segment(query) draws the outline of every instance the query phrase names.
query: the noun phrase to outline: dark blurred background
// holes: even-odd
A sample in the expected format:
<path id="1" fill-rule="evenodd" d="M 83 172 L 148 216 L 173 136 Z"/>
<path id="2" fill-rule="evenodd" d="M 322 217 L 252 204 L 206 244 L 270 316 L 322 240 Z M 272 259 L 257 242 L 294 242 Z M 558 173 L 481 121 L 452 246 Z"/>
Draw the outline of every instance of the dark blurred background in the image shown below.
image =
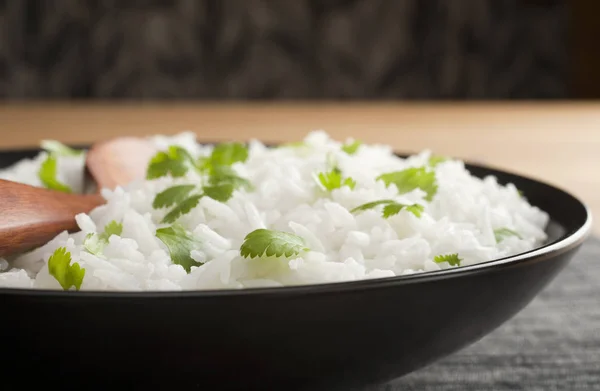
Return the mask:
<path id="1" fill-rule="evenodd" d="M 222 100 L 273 99 L 565 99 L 595 98 L 600 95 L 597 22 L 600 7 L 595 0 L 248 0 L 0 0 L 0 98 L 14 100 L 117 99 L 140 100 L 184 99 Z"/>

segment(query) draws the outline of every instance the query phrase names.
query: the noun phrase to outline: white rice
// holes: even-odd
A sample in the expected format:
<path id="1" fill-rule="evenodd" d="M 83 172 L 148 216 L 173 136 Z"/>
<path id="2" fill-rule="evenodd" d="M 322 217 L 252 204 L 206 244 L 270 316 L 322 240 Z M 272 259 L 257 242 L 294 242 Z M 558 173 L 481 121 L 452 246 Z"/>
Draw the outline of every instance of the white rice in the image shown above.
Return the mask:
<path id="1" fill-rule="evenodd" d="M 405 159 L 396 157 L 388 145 L 362 145 L 356 154 L 348 155 L 340 150 L 341 142 L 330 139 L 326 133 L 319 131 L 307 135 L 304 147 L 270 149 L 254 139 L 249 144 L 249 159 L 244 163 L 236 163 L 233 168 L 254 185 L 254 191 L 236 191 L 231 199 L 224 204 L 204 196 L 193 211 L 177 220 L 202 243 L 191 254 L 192 258 L 205 263 L 187 273 L 182 266 L 172 263 L 166 247 L 154 234 L 167 210 L 152 208 L 152 201 L 157 193 L 175 184 L 198 182 L 197 174 L 191 171 L 183 178 L 164 177 L 159 179 L 132 183 L 126 187 L 102 191 L 107 203 L 88 214 L 76 216 L 81 232 L 70 234 L 63 232 L 44 246 L 10 260 L 0 259 L 0 287 L 62 289 L 56 279 L 49 274 L 47 261 L 57 248 L 66 247 L 74 261 L 87 271 L 80 290 L 118 290 L 127 291 L 229 289 L 313 284 L 386 277 L 426 272 L 452 267 L 447 263 L 437 263 L 432 260 L 438 254 L 458 253 L 462 259 L 461 265 L 471 265 L 523 252 L 538 246 L 547 239 L 544 230 L 549 219 L 547 214 L 527 202 L 513 185 L 501 186 L 492 176 L 481 180 L 471 175 L 460 160 L 448 160 L 434 167 L 439 189 L 431 202 L 426 202 L 420 189 L 399 196 L 397 189 L 375 179 L 379 174 L 427 164 L 430 154 L 428 150 Z M 292 258 L 247 259 L 240 256 L 240 247 L 247 233 L 259 228 L 266 228 L 294 233 L 304 239 L 311 250 Z M 313 177 L 314 172 L 326 170 L 327 160 L 333 157 L 344 174 L 356 180 L 355 190 L 345 187 L 326 193 L 320 192 Z M 425 207 L 420 219 L 406 211 L 384 220 L 378 208 L 354 214 L 349 211 L 358 205 L 379 199 L 392 199 L 405 204 L 419 203 Z M 112 219 L 123 223 L 122 236 L 112 235 L 102 257 L 88 253 L 82 245 L 86 233 L 101 232 Z M 33 159 L 22 161 L 0 172 L 0 178 L 41 186 L 36 174 L 46 152 Z M 83 189 L 84 156 L 58 158 L 59 178 L 79 193 Z M 184 147 L 194 156 L 211 154 L 212 146 L 197 144 L 194 134 L 185 132 L 174 136 L 156 136 L 151 138 L 159 150 L 174 144 Z M 496 244 L 493 231 L 501 226 L 518 232 L 521 238 L 512 236 Z"/>

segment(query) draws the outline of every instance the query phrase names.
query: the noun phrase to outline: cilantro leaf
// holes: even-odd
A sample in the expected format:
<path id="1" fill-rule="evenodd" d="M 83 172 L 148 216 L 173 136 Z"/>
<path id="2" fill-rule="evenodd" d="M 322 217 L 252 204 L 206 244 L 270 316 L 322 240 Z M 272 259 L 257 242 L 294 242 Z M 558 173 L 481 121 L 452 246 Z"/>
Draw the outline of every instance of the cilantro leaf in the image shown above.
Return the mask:
<path id="1" fill-rule="evenodd" d="M 148 167 L 147 172 L 146 179 L 154 179 L 170 175 L 173 177 L 182 177 L 187 173 L 190 166 L 195 167 L 195 163 L 189 153 L 183 148 L 176 146 L 170 146 L 167 151 L 160 151 L 152 158 Z"/>
<path id="2" fill-rule="evenodd" d="M 365 211 L 371 209 L 372 209 L 380 205 L 385 205 L 395 203 L 395 201 L 393 200 L 379 200 L 377 201 L 369 202 L 358 206 L 352 209 L 350 213 L 356 213 L 361 211 Z"/>
<path id="3" fill-rule="evenodd" d="M 241 187 L 250 188 L 251 185 L 249 181 L 236 175 L 235 171 L 227 166 L 214 166 L 211 170 L 213 175 L 209 177 L 209 185 L 203 186 L 201 194 L 189 195 L 196 189 L 196 185 L 178 185 L 167 189 L 156 195 L 152 206 L 156 209 L 175 205 L 163 218 L 162 223 L 174 223 L 179 217 L 188 213 L 195 207 L 203 196 L 207 196 L 219 202 L 225 202 L 230 199 L 235 189 Z"/>
<path id="4" fill-rule="evenodd" d="M 205 173 L 209 172 L 212 168 L 212 164 L 210 158 L 211 157 L 204 157 L 204 156 L 199 158 L 195 164 L 195 165 L 200 173 Z"/>
<path id="5" fill-rule="evenodd" d="M 335 189 L 340 188 L 343 186 L 347 186 L 351 189 L 355 189 L 356 183 L 351 177 L 344 178 L 340 170 L 336 168 L 332 170 L 327 172 L 321 172 L 317 175 L 316 180 L 318 185 L 323 189 L 327 191 L 331 191 Z"/>
<path id="6" fill-rule="evenodd" d="M 235 163 L 240 162 L 245 162 L 249 155 L 247 146 L 240 143 L 222 143 L 215 146 L 210 156 L 200 158 L 197 164 L 198 167 L 201 172 L 209 172 L 212 176 L 214 171 L 219 169 L 219 167 L 224 167 L 228 168 Z"/>
<path id="7" fill-rule="evenodd" d="M 175 222 L 179 217 L 188 213 L 197 206 L 199 202 L 203 195 L 195 195 L 190 197 L 189 197 L 181 202 L 165 215 L 161 223 L 165 223 L 169 224 Z"/>
<path id="8" fill-rule="evenodd" d="M 434 257 L 434 262 L 439 263 L 447 262 L 449 265 L 454 266 L 460 266 L 460 263 L 463 259 L 459 258 L 458 254 L 454 253 L 455 254 L 438 255 Z"/>
<path id="9" fill-rule="evenodd" d="M 516 231 L 503 227 L 498 229 L 494 230 L 494 234 L 496 242 L 499 243 L 505 239 L 509 237 L 514 236 L 519 237 L 517 238 L 522 239 L 522 237 Z"/>
<path id="10" fill-rule="evenodd" d="M 306 142 L 302 141 L 297 141 L 293 142 L 285 143 L 279 145 L 280 148 L 299 148 L 307 146 Z"/>
<path id="11" fill-rule="evenodd" d="M 88 252 L 95 255 L 100 255 L 108 242 L 111 235 L 115 235 L 120 236 L 122 233 L 123 225 L 112 219 L 105 227 L 103 232 L 99 234 L 95 234 L 91 233 L 87 235 L 84 240 L 83 245 Z"/>
<path id="12" fill-rule="evenodd" d="M 402 210 L 406 210 L 406 211 L 411 213 L 418 218 L 420 217 L 424 209 L 422 205 L 418 204 L 406 205 L 395 202 L 384 206 L 382 213 L 383 218 L 388 218 L 397 214 Z"/>
<path id="13" fill-rule="evenodd" d="M 426 193 L 425 200 L 430 201 L 437 192 L 438 188 L 434 171 L 429 171 L 424 167 L 420 167 L 418 168 L 410 168 L 400 171 L 392 172 L 383 174 L 377 177 L 377 180 L 381 180 L 388 186 L 393 183 L 397 188 L 400 194 L 407 193 L 418 188 L 422 190 Z"/>
<path id="14" fill-rule="evenodd" d="M 411 213 L 417 217 L 419 218 L 424 210 L 424 206 L 419 204 L 414 204 L 410 205 L 406 205 L 403 209 Z"/>
<path id="15" fill-rule="evenodd" d="M 230 166 L 237 162 L 245 162 L 248 157 L 248 148 L 244 145 L 240 143 L 222 143 L 215 146 L 211 154 L 210 161 L 212 165 L 219 165 Z"/>
<path id="16" fill-rule="evenodd" d="M 55 140 L 42 140 L 41 144 L 41 148 L 45 150 L 49 153 L 55 156 L 80 156 L 85 152 L 82 150 L 76 150 L 69 147 Z"/>
<path id="17" fill-rule="evenodd" d="M 156 237 L 163 242 L 168 249 L 171 259 L 174 264 L 181 265 L 189 274 L 192 266 L 199 266 L 203 264 L 194 260 L 190 255 L 191 251 L 197 248 L 200 243 L 201 242 L 189 234 L 184 228 L 179 225 L 172 225 L 172 226 L 159 229 L 156 230 Z"/>
<path id="18" fill-rule="evenodd" d="M 347 143 L 343 145 L 342 144 L 341 150 L 349 155 L 354 155 L 362 144 L 359 140 L 355 140 L 351 143 Z"/>
<path id="19" fill-rule="evenodd" d="M 234 180 L 232 177 L 228 177 L 229 182 L 222 182 L 211 185 L 204 186 L 202 189 L 202 194 L 198 194 L 190 196 L 190 193 L 196 189 L 196 185 L 180 185 L 169 188 L 156 195 L 152 207 L 156 209 L 164 207 L 168 207 L 175 205 L 164 217 L 162 223 L 174 223 L 179 217 L 188 213 L 195 207 L 203 196 L 207 196 L 219 202 L 225 202 L 230 199 L 236 186 L 233 183 L 244 184 L 243 179 L 238 177 Z"/>
<path id="20" fill-rule="evenodd" d="M 360 205 L 352 209 L 350 213 L 355 213 L 371 209 L 381 205 L 385 205 L 382 211 L 382 217 L 388 218 L 397 214 L 402 210 L 405 210 L 411 213 L 417 217 L 421 217 L 422 212 L 424 211 L 424 207 L 419 204 L 414 204 L 408 205 L 399 203 L 393 200 L 379 200 Z"/>
<path id="21" fill-rule="evenodd" d="M 73 285 L 77 291 L 80 289 L 85 273 L 85 268 L 80 268 L 79 264 L 75 262 L 71 264 L 71 254 L 67 251 L 65 247 L 60 247 L 54 251 L 53 255 L 48 259 L 48 273 L 56 279 L 64 290 L 69 290 Z"/>
<path id="22" fill-rule="evenodd" d="M 46 188 L 63 192 L 67 193 L 71 193 L 72 191 L 70 187 L 60 182 L 57 177 L 57 162 L 56 158 L 52 155 L 48 155 L 48 156 L 41 165 L 38 174 L 39 179 Z"/>
<path id="23" fill-rule="evenodd" d="M 219 184 L 206 186 L 203 189 L 204 195 L 205 195 L 215 200 L 220 202 L 224 202 L 228 201 L 231 197 L 235 188 L 232 183 L 217 183 Z"/>
<path id="24" fill-rule="evenodd" d="M 245 238 L 240 250 L 241 257 L 249 258 L 262 257 L 264 254 L 268 257 L 272 256 L 279 257 L 283 256 L 288 257 L 299 254 L 300 252 L 309 250 L 306 245 L 304 239 L 299 236 L 290 233 L 265 229 L 258 229 L 249 233 Z"/>
<path id="25" fill-rule="evenodd" d="M 146 179 L 154 179 L 169 175 L 169 174 L 173 177 L 182 177 L 187 173 L 188 169 L 184 162 L 180 160 L 171 158 L 169 154 L 161 151 L 156 154 L 151 160 L 147 172 Z"/>
<path id="26" fill-rule="evenodd" d="M 237 174 L 231 167 L 225 166 L 215 166 L 211 168 L 210 173 L 209 181 L 210 185 L 214 185 L 231 184 L 235 189 L 239 188 L 243 188 L 250 191 L 253 187 L 251 183 L 246 179 L 239 176 Z"/>
<path id="27" fill-rule="evenodd" d="M 387 218 L 392 217 L 390 216 L 396 215 L 406 206 L 404 205 L 399 203 L 393 202 L 395 203 L 391 203 L 384 206 L 382 212 L 382 217 Z"/>
<path id="28" fill-rule="evenodd" d="M 163 176 L 169 174 L 176 177 L 185 175 L 190 166 L 206 177 L 208 184 L 201 189 L 202 194 L 190 195 L 197 187 L 193 185 L 179 185 L 168 188 L 156 195 L 152 205 L 154 209 L 175 206 L 163 218 L 162 223 L 173 223 L 181 216 L 190 212 L 198 203 L 201 198 L 206 195 L 220 202 L 225 202 L 230 199 L 235 189 L 240 188 L 251 189 L 252 185 L 248 180 L 239 176 L 230 166 L 237 162 L 245 162 L 248 157 L 248 148 L 240 143 L 223 143 L 215 146 L 209 157 L 202 157 L 196 162 L 184 148 L 171 146 L 167 152 L 159 152 L 153 159 L 148 169 L 147 177 L 151 178 Z"/>
<path id="29" fill-rule="evenodd" d="M 165 207 L 169 207 L 173 205 L 181 202 L 187 198 L 188 196 L 196 187 L 195 185 L 176 185 L 165 190 L 157 194 L 154 199 L 152 206 L 155 209 L 157 209 Z"/>
<path id="30" fill-rule="evenodd" d="M 99 256 L 102 252 L 104 248 L 105 244 L 104 242 L 100 240 L 99 235 L 92 233 L 88 233 L 83 242 L 84 249 L 90 253 Z"/>
<path id="31" fill-rule="evenodd" d="M 185 148 L 178 146 L 170 146 L 168 150 L 170 154 L 181 160 L 185 161 L 189 164 L 193 166 L 195 162 L 194 163 L 194 159 L 191 155 Z"/>
<path id="32" fill-rule="evenodd" d="M 448 159 L 446 157 L 433 155 L 429 158 L 428 163 L 430 167 L 435 167 L 439 164 L 444 162 Z"/>
<path id="33" fill-rule="evenodd" d="M 201 158 L 197 165 L 198 169 L 202 172 L 208 174 L 208 182 L 211 186 L 205 192 L 211 193 L 210 197 L 223 202 L 230 198 L 233 190 L 240 188 L 251 190 L 253 187 L 248 180 L 239 176 L 231 166 L 235 163 L 240 162 L 245 162 L 249 155 L 247 146 L 240 143 L 223 143 L 215 146 L 210 156 Z"/>
<path id="34" fill-rule="evenodd" d="M 122 223 L 119 223 L 115 220 L 113 220 L 107 224 L 104 229 L 104 232 L 99 235 L 101 240 L 103 240 L 107 242 L 111 235 L 121 236 L 123 230 L 123 226 Z"/>
<path id="35" fill-rule="evenodd" d="M 342 183 L 343 186 L 347 186 L 351 189 L 354 189 L 356 185 L 356 181 L 353 179 L 349 177 L 348 177 L 344 179 Z"/>

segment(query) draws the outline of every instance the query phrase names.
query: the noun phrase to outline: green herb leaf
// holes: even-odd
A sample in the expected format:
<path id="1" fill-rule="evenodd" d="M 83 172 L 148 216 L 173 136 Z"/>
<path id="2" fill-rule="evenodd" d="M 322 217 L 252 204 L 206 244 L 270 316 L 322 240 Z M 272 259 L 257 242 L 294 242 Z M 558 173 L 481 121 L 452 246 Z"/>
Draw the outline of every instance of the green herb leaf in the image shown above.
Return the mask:
<path id="1" fill-rule="evenodd" d="M 224 202 L 228 201 L 231 197 L 233 193 L 234 189 L 234 185 L 231 183 L 220 183 L 215 185 L 205 186 L 203 189 L 204 195 L 205 195 L 215 200 L 220 202 Z"/>
<path id="2" fill-rule="evenodd" d="M 80 268 L 79 264 L 75 262 L 71 265 L 71 254 L 67 251 L 65 247 L 61 247 L 56 249 L 52 256 L 51 255 L 48 261 L 48 266 L 49 274 L 56 279 L 64 290 L 68 290 L 73 286 L 76 290 L 80 289 L 85 273 L 85 268 Z"/>
<path id="3" fill-rule="evenodd" d="M 186 174 L 190 166 L 195 167 L 195 163 L 187 150 L 177 146 L 170 146 L 167 152 L 163 151 L 158 152 L 151 160 L 147 170 L 146 178 L 150 180 L 170 175 L 173 177 L 181 177 Z"/>
<path id="4" fill-rule="evenodd" d="M 408 205 L 399 203 L 393 200 L 379 200 L 360 205 L 352 209 L 350 213 L 355 213 L 371 209 L 381 205 L 385 205 L 382 211 L 382 217 L 387 218 L 397 214 L 402 210 L 405 210 L 411 213 L 417 217 L 421 217 L 422 212 L 424 211 L 424 207 L 420 204 L 416 204 Z"/>
<path id="5" fill-rule="evenodd" d="M 179 217 L 188 213 L 197 206 L 199 202 L 203 195 L 195 195 L 190 197 L 189 197 L 181 202 L 176 206 L 168 213 L 163 217 L 162 223 L 170 224 L 176 221 Z"/>
<path id="6" fill-rule="evenodd" d="M 405 206 L 405 205 L 394 202 L 395 203 L 391 203 L 384 206 L 382 212 L 382 217 L 387 218 L 398 214 Z"/>
<path id="7" fill-rule="evenodd" d="M 411 213 L 417 217 L 420 218 L 424 210 L 424 206 L 419 204 L 414 204 L 410 205 L 407 205 L 403 208 L 407 211 Z"/>
<path id="8" fill-rule="evenodd" d="M 49 153 L 55 156 L 80 156 L 85 152 L 82 150 L 76 150 L 69 147 L 55 140 L 43 140 L 41 143 L 41 148 L 45 150 Z"/>
<path id="9" fill-rule="evenodd" d="M 400 171 L 393 172 L 380 175 L 376 180 L 382 180 L 388 186 L 393 183 L 397 188 L 400 194 L 407 193 L 418 188 L 422 190 L 426 193 L 425 200 L 430 201 L 437 192 L 438 188 L 436 181 L 435 172 L 429 171 L 424 167 L 420 167 L 418 168 L 410 168 Z"/>
<path id="10" fill-rule="evenodd" d="M 223 143 L 215 146 L 210 156 L 201 158 L 197 165 L 200 171 L 208 174 L 208 182 L 213 187 L 224 185 L 218 188 L 209 188 L 207 191 L 211 193 L 220 200 L 228 201 L 234 189 L 243 188 L 250 191 L 253 188 L 250 182 L 246 179 L 239 176 L 231 166 L 235 163 L 240 162 L 245 162 L 249 155 L 247 146 L 240 143 Z M 230 187 L 232 192 L 228 194 Z"/>
<path id="11" fill-rule="evenodd" d="M 197 187 L 193 185 L 180 185 L 169 188 L 156 195 L 153 204 L 154 209 L 176 205 L 165 216 L 162 221 L 164 223 L 174 223 L 179 217 L 188 213 L 196 206 L 201 198 L 206 195 L 219 202 L 225 202 L 230 199 L 236 186 L 246 185 L 250 183 L 241 178 L 227 175 L 227 179 L 220 178 L 226 180 L 230 182 L 223 182 L 212 185 L 208 185 L 202 188 L 203 193 L 191 196 L 189 194 Z"/>
<path id="12" fill-rule="evenodd" d="M 107 224 L 104 229 L 104 232 L 99 235 L 101 240 L 106 241 L 104 242 L 108 243 L 108 239 L 113 235 L 119 236 L 121 235 L 123 230 L 123 226 L 122 223 L 119 223 L 115 220 L 113 220 Z"/>
<path id="13" fill-rule="evenodd" d="M 392 200 L 379 200 L 377 201 L 369 202 L 358 206 L 352 209 L 350 213 L 355 213 L 372 209 L 380 205 L 384 205 L 396 203 L 396 201 Z"/>
<path id="14" fill-rule="evenodd" d="M 120 236 L 122 233 L 123 225 L 115 220 L 111 220 L 105 227 L 103 232 L 99 234 L 95 234 L 91 233 L 87 235 L 84 240 L 83 245 L 88 252 L 95 255 L 101 255 L 104 248 L 108 243 L 111 235 L 115 235 Z"/>
<path id="15" fill-rule="evenodd" d="M 205 157 L 203 156 L 199 158 L 195 164 L 196 167 L 199 173 L 205 173 L 209 172 L 212 167 L 211 160 L 210 162 L 210 157 Z"/>
<path id="16" fill-rule="evenodd" d="M 499 243 L 505 239 L 509 237 L 514 236 L 519 237 L 517 238 L 522 239 L 522 237 L 517 232 L 507 228 L 506 229 L 505 227 L 494 230 L 494 234 L 496 242 Z"/>
<path id="17" fill-rule="evenodd" d="M 280 148 L 298 148 L 305 147 L 307 144 L 303 141 L 297 141 L 293 142 L 285 143 L 279 145 Z"/>
<path id="18" fill-rule="evenodd" d="M 352 141 L 354 142 L 348 144 L 348 143 L 345 144 L 341 147 L 342 151 L 343 151 L 349 155 L 354 155 L 362 144 L 360 141 L 356 140 Z"/>
<path id="19" fill-rule="evenodd" d="M 38 174 L 39 179 L 46 188 L 63 192 L 67 193 L 71 193 L 72 191 L 70 187 L 60 182 L 57 178 L 57 162 L 56 158 L 52 155 L 48 155 L 48 156 L 41 165 Z"/>
<path id="20" fill-rule="evenodd" d="M 186 199 L 188 196 L 196 187 L 195 185 L 177 185 L 166 189 L 155 196 L 152 206 L 154 209 L 158 209 L 171 206 L 175 204 L 179 203 Z"/>
<path id="21" fill-rule="evenodd" d="M 356 185 L 356 181 L 353 179 L 349 177 L 348 177 L 344 179 L 342 183 L 342 186 L 347 186 L 352 190 L 354 189 Z"/>
<path id="22" fill-rule="evenodd" d="M 156 230 L 156 237 L 163 242 L 168 249 L 171 259 L 174 264 L 181 265 L 189 274 L 192 266 L 199 266 L 203 264 L 196 261 L 190 256 L 191 250 L 198 248 L 200 241 L 195 238 L 187 232 L 184 228 L 179 225 L 172 225 L 172 226 Z"/>
<path id="23" fill-rule="evenodd" d="M 177 158 L 187 162 L 190 166 L 194 166 L 195 162 L 193 157 L 191 155 L 185 148 L 178 146 L 170 146 L 169 149 L 169 153 L 177 157 Z"/>
<path id="24" fill-rule="evenodd" d="M 431 167 L 435 167 L 439 164 L 444 162 L 448 159 L 446 157 L 433 155 L 433 156 L 430 157 L 428 161 L 428 165 Z"/>
<path id="25" fill-rule="evenodd" d="M 347 186 L 351 189 L 355 189 L 356 183 L 351 177 L 343 178 L 342 174 L 340 170 L 336 168 L 332 170 L 327 172 L 320 172 L 316 177 L 318 185 L 323 189 L 327 191 L 331 191 L 335 189 L 340 188 L 343 186 Z"/>
<path id="26" fill-rule="evenodd" d="M 383 207 L 382 215 L 384 218 L 388 218 L 397 214 L 402 210 L 404 210 L 411 213 L 418 218 L 420 218 L 423 211 L 424 211 L 424 207 L 422 205 L 418 204 L 407 205 L 394 202 Z"/>
<path id="27" fill-rule="evenodd" d="M 459 258 L 458 254 L 454 253 L 455 254 L 438 255 L 434 257 L 434 262 L 439 263 L 447 262 L 449 265 L 454 266 L 460 266 L 460 264 L 462 260 L 463 259 Z"/>
<path id="28" fill-rule="evenodd" d="M 166 176 L 170 174 L 173 177 L 182 177 L 187 173 L 188 169 L 187 165 L 183 161 L 176 159 L 170 157 L 168 153 L 160 152 L 151 159 L 146 178 L 150 180 Z"/>
<path id="29" fill-rule="evenodd" d="M 298 255 L 300 252 L 309 250 L 306 245 L 304 239 L 299 236 L 290 233 L 265 229 L 258 229 L 249 233 L 245 238 L 240 250 L 241 257 L 250 258 L 261 257 L 265 254 L 268 258 L 272 256 L 279 257 L 290 257 L 294 255 Z"/>
<path id="30" fill-rule="evenodd" d="M 240 143 L 222 143 L 216 145 L 209 157 L 202 157 L 197 164 L 198 167 L 201 172 L 208 172 L 213 176 L 213 171 L 219 171 L 219 167 L 224 167 L 228 168 L 235 163 L 240 162 L 245 162 L 249 155 L 247 146 Z"/>
<path id="31" fill-rule="evenodd" d="M 105 245 L 105 243 L 99 239 L 99 235 L 92 233 L 88 233 L 83 242 L 84 249 L 90 253 L 99 256 L 101 255 Z"/>
<path id="32" fill-rule="evenodd" d="M 210 161 L 213 166 L 219 165 L 220 166 L 230 166 L 237 162 L 245 162 L 248 157 L 248 147 L 240 143 L 222 143 L 215 146 L 211 154 Z"/>
<path id="33" fill-rule="evenodd" d="M 243 188 L 247 190 L 253 189 L 252 184 L 248 180 L 237 175 L 237 174 L 231 167 L 225 166 L 213 166 L 210 172 L 209 183 L 213 186 L 217 185 L 230 184 L 232 185 L 234 189 Z"/>

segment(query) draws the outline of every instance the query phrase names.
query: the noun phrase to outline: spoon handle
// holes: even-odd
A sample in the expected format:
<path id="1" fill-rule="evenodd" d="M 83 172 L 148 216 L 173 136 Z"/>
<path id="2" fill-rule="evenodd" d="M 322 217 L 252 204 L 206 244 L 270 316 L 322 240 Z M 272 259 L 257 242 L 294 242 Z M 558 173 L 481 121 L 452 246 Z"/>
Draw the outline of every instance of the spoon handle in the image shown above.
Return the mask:
<path id="1" fill-rule="evenodd" d="M 86 213 L 105 202 L 101 195 L 82 195 L 65 193 L 0 179 L 0 256 L 3 256 L 29 250 L 46 243 L 60 233 L 66 230 L 70 232 L 78 229 L 75 219 L 75 214 Z"/>

